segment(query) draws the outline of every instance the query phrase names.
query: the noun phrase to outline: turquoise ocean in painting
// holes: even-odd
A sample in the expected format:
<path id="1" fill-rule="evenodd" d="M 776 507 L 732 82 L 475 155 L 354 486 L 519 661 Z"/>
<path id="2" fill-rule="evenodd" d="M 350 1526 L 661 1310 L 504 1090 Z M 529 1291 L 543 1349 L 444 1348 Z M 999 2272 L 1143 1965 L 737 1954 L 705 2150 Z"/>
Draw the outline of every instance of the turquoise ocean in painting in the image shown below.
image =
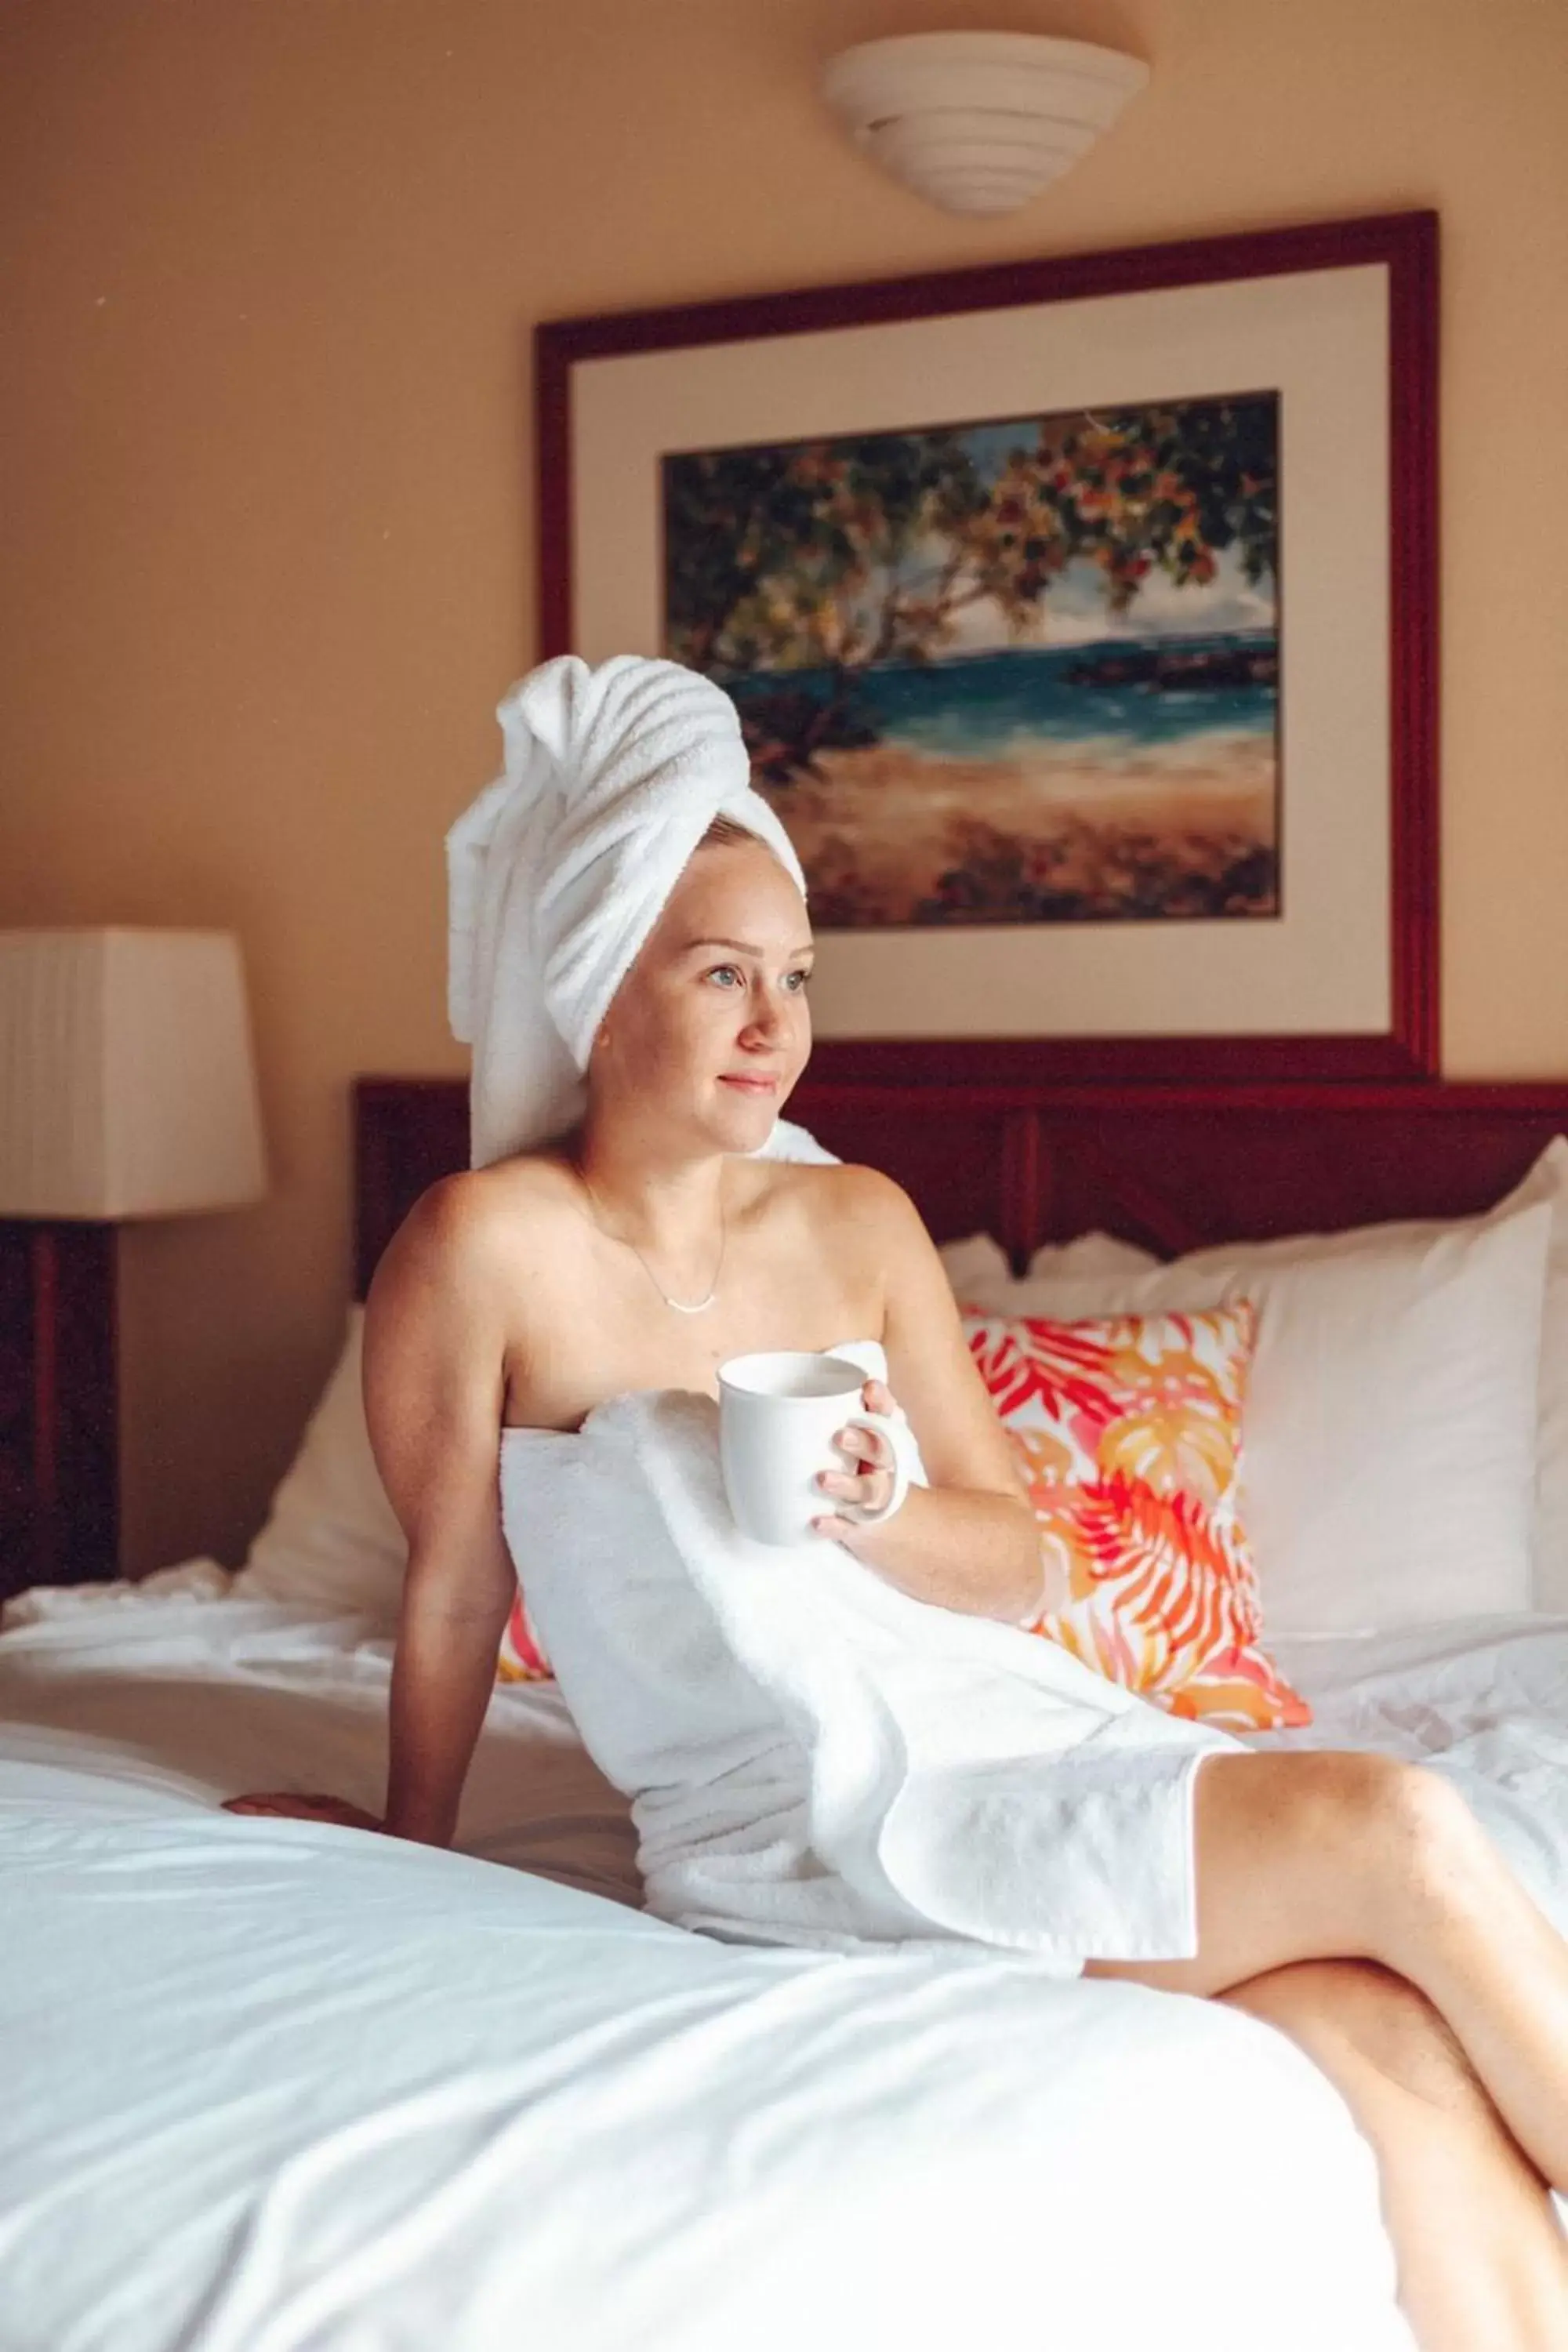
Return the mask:
<path id="1" fill-rule="evenodd" d="M 1084 747 L 1111 757 L 1197 750 L 1194 739 L 1216 733 L 1271 741 L 1278 722 L 1277 640 L 1273 631 L 1209 635 L 1126 637 L 1048 649 L 1028 648 L 956 656 L 925 665 L 885 663 L 858 678 L 853 709 L 879 740 L 930 756 L 973 760 L 1015 757 L 1036 746 Z M 726 683 L 742 711 L 751 697 L 790 688 L 826 701 L 832 684 L 826 669 L 758 671 Z M 1209 683 L 1173 683 L 1173 662 L 1195 659 L 1208 667 Z"/>

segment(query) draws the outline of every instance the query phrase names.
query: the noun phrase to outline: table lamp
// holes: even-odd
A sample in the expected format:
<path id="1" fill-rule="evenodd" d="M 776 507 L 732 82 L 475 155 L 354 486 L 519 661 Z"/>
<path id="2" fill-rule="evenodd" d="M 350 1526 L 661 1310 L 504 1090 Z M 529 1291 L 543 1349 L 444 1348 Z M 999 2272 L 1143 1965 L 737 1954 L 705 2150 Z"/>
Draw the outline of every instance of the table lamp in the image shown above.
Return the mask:
<path id="1" fill-rule="evenodd" d="M 226 931 L 114 928 L 0 929 L 0 1598 L 31 1585 L 115 1577 L 120 1564 L 115 1225 L 128 1219 L 175 1217 L 255 1202 L 267 1190 L 258 1092 L 238 940 Z"/>

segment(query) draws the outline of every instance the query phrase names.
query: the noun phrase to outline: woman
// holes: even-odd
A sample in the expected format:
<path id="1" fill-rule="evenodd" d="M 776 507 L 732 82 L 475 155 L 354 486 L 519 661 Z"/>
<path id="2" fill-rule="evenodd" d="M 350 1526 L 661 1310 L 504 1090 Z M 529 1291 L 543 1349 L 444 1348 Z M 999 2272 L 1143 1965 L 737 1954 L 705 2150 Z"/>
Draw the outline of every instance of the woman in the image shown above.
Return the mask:
<path id="1" fill-rule="evenodd" d="M 448 1843 L 517 1580 L 495 1499 L 500 1431 L 573 1432 L 611 1398 L 672 1390 L 713 1396 L 719 1362 L 752 1349 L 826 1349 L 851 1334 L 881 1339 L 889 1381 L 867 1386 L 867 1406 L 907 1412 L 930 1478 L 882 1525 L 859 1524 L 889 1493 L 885 1440 L 858 1432 L 822 1470 L 822 1528 L 878 1579 L 943 1610 L 1016 1624 L 1038 1606 L 1038 1549 L 1004 1434 L 972 1365 L 940 1261 L 906 1196 L 873 1171 L 759 1158 L 808 1055 L 810 934 L 800 888 L 774 842 L 746 813 L 709 826 L 686 861 L 588 1042 L 584 1113 L 565 1135 L 439 1182 L 416 1206 L 381 1262 L 365 1310 L 365 1394 L 372 1445 L 410 1549 L 392 1685 L 390 1773 L 382 1821 L 326 1798 L 249 1797 L 233 1810 L 297 1813 Z M 1358 1752 L 1206 1753 L 1193 1804 L 1198 1949 L 1181 1960 L 1083 1959 L 1082 1971 L 1210 1997 L 1247 2011 L 1291 2036 L 1338 2086 L 1377 2155 L 1404 2305 L 1424 2352 L 1543 2352 L 1568 2343 L 1568 2259 L 1546 2184 L 1568 2187 L 1568 1948 L 1511 1875 L 1457 1791 L 1426 1769 Z"/>

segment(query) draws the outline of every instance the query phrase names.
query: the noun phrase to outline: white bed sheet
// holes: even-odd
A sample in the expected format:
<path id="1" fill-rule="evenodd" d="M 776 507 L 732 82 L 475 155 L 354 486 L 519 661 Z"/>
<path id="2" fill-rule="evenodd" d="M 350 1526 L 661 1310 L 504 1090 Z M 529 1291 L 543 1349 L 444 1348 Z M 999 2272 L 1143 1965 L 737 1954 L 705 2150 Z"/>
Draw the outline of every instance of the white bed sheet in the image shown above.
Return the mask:
<path id="1" fill-rule="evenodd" d="M 1336 2093 L 1279 2034 L 1217 2004 L 1104 1982 L 1061 1984 L 1005 1956 L 858 1958 L 739 1949 L 680 1933 L 637 1913 L 626 1809 L 584 1758 L 552 1688 L 498 1691 L 477 1755 L 453 1854 L 310 1823 L 240 1820 L 215 1801 L 246 1786 L 328 1787 L 373 1807 L 381 1797 L 390 1629 L 247 1601 L 156 1597 L 64 1614 L 0 1636 L 0 2017 L 8 2080 L 0 2115 L 0 2352 L 764 2352 L 810 2340 L 816 2352 L 950 2352 L 954 2342 L 1079 2352 L 1211 2352 L 1261 2340 L 1274 2352 L 1409 2352 L 1370 2156 Z M 1373 1745 L 1425 1756 L 1458 1779 L 1542 1904 L 1568 1932 L 1568 1621 L 1525 1618 L 1277 1645 L 1282 1664 L 1318 1704 L 1316 1725 L 1257 1745 Z"/>
<path id="2" fill-rule="evenodd" d="M 0 1633 L 0 1755 L 12 1764 L 80 1766 L 90 1749 L 100 1770 L 126 1786 L 209 1810 L 215 1799 L 257 1789 L 328 1790 L 378 1811 L 384 1797 L 387 1707 L 394 1639 L 391 1625 L 364 1615 L 330 1618 L 270 1601 L 167 1594 L 91 1607 L 90 1588 L 73 1589 L 66 1613 Z M 627 1805 L 588 1759 L 553 1683 L 499 1687 L 465 1788 L 457 1839 L 462 1850 L 637 1906 L 641 1896 Z"/>

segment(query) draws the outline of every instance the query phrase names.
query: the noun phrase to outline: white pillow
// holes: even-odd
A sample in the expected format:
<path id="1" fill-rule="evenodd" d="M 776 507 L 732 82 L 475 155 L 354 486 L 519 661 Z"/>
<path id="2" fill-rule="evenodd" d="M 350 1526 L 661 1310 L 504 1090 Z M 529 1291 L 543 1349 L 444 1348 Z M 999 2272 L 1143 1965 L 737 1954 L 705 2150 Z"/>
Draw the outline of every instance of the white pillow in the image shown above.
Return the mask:
<path id="1" fill-rule="evenodd" d="M 1094 1275 L 1071 1268 L 1000 1286 L 974 1305 L 1071 1319 L 1109 1313 L 1183 1310 L 1252 1297 L 1260 1318 L 1244 1413 L 1243 1505 L 1269 1633 L 1341 1632 L 1531 1607 L 1531 1523 L 1542 1296 L 1554 1212 L 1541 1201 L 1453 1226 L 1384 1227 L 1205 1249 L 1163 1266 L 1152 1260 Z"/>
<path id="2" fill-rule="evenodd" d="M 1552 1206 L 1552 1225 L 1548 1255 L 1540 1374 L 1534 1544 L 1534 1606 L 1542 1611 L 1568 1615 L 1568 1138 L 1555 1137 L 1510 1200 L 1548 1199 Z"/>
<path id="3" fill-rule="evenodd" d="M 1162 1261 L 1136 1245 L 1097 1230 L 1063 1244 L 1047 1245 L 1037 1250 L 1029 1261 L 1028 1274 L 1031 1278 L 1098 1278 L 1158 1268 Z"/>
<path id="4" fill-rule="evenodd" d="M 1010 1261 L 997 1242 L 991 1235 L 978 1233 L 941 1245 L 938 1253 L 956 1298 L 963 1303 L 973 1290 L 986 1290 L 1013 1282 Z"/>
<path id="5" fill-rule="evenodd" d="M 333 1612 L 363 1611 L 395 1619 L 406 1560 L 406 1541 L 384 1492 L 370 1445 L 361 1384 L 363 1307 L 356 1302 L 349 1307 L 345 1340 L 334 1370 L 305 1431 L 298 1454 L 273 1496 L 268 1521 L 255 1538 L 233 1591 Z"/>
<path id="6" fill-rule="evenodd" d="M 1157 1267 L 1162 1262 L 1139 1247 L 1097 1231 L 1069 1242 L 1037 1250 L 1030 1263 L 1029 1276 L 1100 1276 Z M 1013 1282 L 1010 1262 L 1001 1245 L 989 1234 L 978 1233 L 940 1246 L 939 1255 L 959 1304 L 980 1303 L 979 1295 Z"/>
<path id="7" fill-rule="evenodd" d="M 1535 1504 L 1532 1536 L 1532 1605 L 1541 1612 L 1568 1615 L 1568 1136 L 1553 1137 L 1515 1189 L 1481 1217 L 1457 1221 L 1415 1220 L 1356 1228 L 1336 1235 L 1300 1235 L 1257 1244 L 1222 1244 L 1191 1254 L 1174 1263 L 1184 1268 L 1232 1270 L 1349 1247 L 1475 1230 L 1542 1202 L 1550 1203 L 1553 1218 L 1548 1245 L 1539 1373 Z M 1092 1235 L 1062 1248 L 1042 1248 L 1030 1259 L 1029 1276 L 1058 1274 L 1074 1253 L 1097 1242 L 1151 1270 L 1163 1262 L 1106 1235 Z M 1093 1303 L 1058 1311 L 1086 1315 L 1099 1311 Z"/>

